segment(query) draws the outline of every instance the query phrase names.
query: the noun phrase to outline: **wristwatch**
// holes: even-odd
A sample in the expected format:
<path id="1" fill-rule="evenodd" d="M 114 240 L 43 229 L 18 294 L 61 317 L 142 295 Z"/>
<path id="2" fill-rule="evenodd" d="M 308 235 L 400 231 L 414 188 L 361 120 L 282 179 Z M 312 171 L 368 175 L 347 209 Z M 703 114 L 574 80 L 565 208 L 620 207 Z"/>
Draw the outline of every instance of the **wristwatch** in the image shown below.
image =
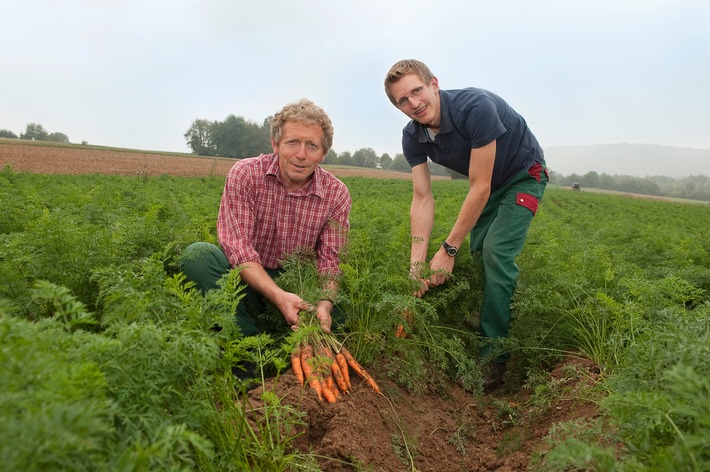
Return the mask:
<path id="1" fill-rule="evenodd" d="M 442 244 L 442 246 L 445 250 L 448 256 L 453 257 L 457 256 L 458 249 L 457 247 L 450 245 L 445 241 Z"/>

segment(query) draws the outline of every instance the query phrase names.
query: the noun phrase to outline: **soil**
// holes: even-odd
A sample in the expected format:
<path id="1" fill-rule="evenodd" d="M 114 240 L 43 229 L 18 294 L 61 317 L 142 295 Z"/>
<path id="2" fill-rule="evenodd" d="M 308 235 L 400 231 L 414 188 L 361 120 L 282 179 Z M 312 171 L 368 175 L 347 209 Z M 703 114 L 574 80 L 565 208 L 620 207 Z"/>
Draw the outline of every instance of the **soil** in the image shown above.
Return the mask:
<path id="1" fill-rule="evenodd" d="M 225 176 L 237 160 L 232 158 L 202 157 L 186 154 L 175 154 L 106 149 L 91 147 L 81 147 L 62 145 L 26 144 L 10 139 L 0 139 L 0 167 L 11 166 L 15 172 L 78 174 L 108 174 L 130 176 L 152 176 L 169 175 L 190 177 L 214 175 Z M 338 177 L 349 177 L 354 176 L 401 179 L 411 179 L 411 174 L 402 172 L 333 165 L 322 166 Z M 448 179 L 448 177 L 434 177 L 438 179 Z"/>
<path id="2" fill-rule="evenodd" d="M 368 368 L 382 390 L 382 395 L 376 394 L 368 384 L 357 377 L 351 394 L 332 404 L 319 401 L 312 390 L 302 387 L 290 370 L 280 377 L 275 387 L 273 379 L 249 392 L 250 403 L 258 409 L 263 388 L 275 391 L 283 403 L 293 405 L 306 414 L 305 425 L 299 428 L 300 435 L 295 442 L 296 449 L 302 452 L 310 451 L 321 457 L 320 466 L 326 471 L 488 471 L 525 471 L 552 446 L 546 437 L 553 424 L 579 419 L 590 420 L 599 414 L 595 404 L 581 399 L 587 396 L 583 392 L 599 380 L 599 369 L 591 360 L 569 356 L 550 370 L 548 385 L 564 385 L 563 393 L 549 404 L 542 405 L 539 398 L 535 401 L 530 390 L 503 387 L 492 394 L 473 395 L 452 382 L 446 390 L 418 395 L 410 394 L 391 381 L 374 366 Z"/>
<path id="3" fill-rule="evenodd" d="M 599 381 L 599 369 L 589 360 L 569 356 L 550 370 L 547 385 L 564 386 L 545 403 L 525 388 L 506 385 L 491 394 L 470 394 L 453 382 L 446 390 L 413 395 L 396 385 L 375 365 L 367 368 L 382 388 L 383 395 L 378 395 L 365 383 L 354 382 L 352 393 L 333 404 L 319 402 L 312 390 L 302 388 L 290 370 L 284 373 L 275 386 L 273 379 L 249 392 L 250 403 L 258 407 L 263 388 L 276 391 L 281 401 L 305 413 L 305 424 L 298 429 L 302 434 L 295 439 L 294 446 L 300 452 L 312 452 L 319 456 L 322 469 L 328 471 L 525 471 L 551 447 L 547 435 L 553 425 L 577 419 L 591 419 L 600 414 L 596 406 L 582 391 Z M 159 175 L 165 174 L 184 176 L 225 175 L 236 160 L 226 159 L 61 146 L 55 147 L 16 144 L 11 140 L 0 140 L 0 166 L 10 165 L 17 172 L 74 174 Z M 334 166 L 326 168 L 339 177 L 355 176 L 410 179 L 411 174 Z"/>

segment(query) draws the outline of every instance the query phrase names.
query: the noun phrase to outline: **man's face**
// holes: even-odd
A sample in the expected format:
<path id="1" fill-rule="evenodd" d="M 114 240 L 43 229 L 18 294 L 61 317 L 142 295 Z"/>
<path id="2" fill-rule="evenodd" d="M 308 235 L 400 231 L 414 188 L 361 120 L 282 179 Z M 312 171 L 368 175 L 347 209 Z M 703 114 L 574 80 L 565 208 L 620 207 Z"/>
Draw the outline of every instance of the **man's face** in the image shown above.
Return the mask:
<path id="1" fill-rule="evenodd" d="M 440 101 L 438 83 L 437 78 L 432 78 L 431 83 L 425 84 L 416 73 L 411 73 L 404 76 L 390 87 L 390 91 L 395 100 L 398 108 L 410 118 L 420 123 L 436 128 L 440 127 Z"/>
<path id="2" fill-rule="evenodd" d="M 326 155 L 323 148 L 324 130 L 319 126 L 293 122 L 286 122 L 282 130 L 280 143 L 276 143 L 272 140 L 273 151 L 279 154 L 279 161 L 280 177 L 288 189 L 293 190 L 306 186 L 316 168 L 324 159 Z"/>

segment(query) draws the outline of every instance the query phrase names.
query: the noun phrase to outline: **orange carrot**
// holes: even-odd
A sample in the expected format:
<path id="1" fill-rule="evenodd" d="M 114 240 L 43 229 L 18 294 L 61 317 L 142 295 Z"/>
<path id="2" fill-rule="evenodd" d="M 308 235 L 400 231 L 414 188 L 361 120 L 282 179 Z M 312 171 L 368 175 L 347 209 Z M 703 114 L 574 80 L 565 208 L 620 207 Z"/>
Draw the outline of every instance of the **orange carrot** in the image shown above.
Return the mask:
<path id="1" fill-rule="evenodd" d="M 338 388 L 335 383 L 334 379 L 332 375 L 328 375 L 325 379 L 325 383 L 327 388 L 333 393 L 335 399 L 337 400 L 340 396 L 339 391 L 338 393 Z"/>
<path id="2" fill-rule="evenodd" d="M 331 373 L 339 390 L 343 392 L 346 392 L 348 388 L 347 384 L 341 371 L 341 369 L 336 360 L 334 360 L 330 367 L 331 369 Z"/>
<path id="3" fill-rule="evenodd" d="M 291 356 L 291 361 L 292 367 L 294 374 L 302 386 L 306 385 L 305 384 L 305 380 L 302 366 L 301 361 L 301 349 L 299 345 L 292 353 Z"/>
<path id="4" fill-rule="evenodd" d="M 414 318 L 412 312 L 407 309 L 402 313 L 402 318 L 408 326 L 413 324 Z M 404 324 L 398 324 L 398 325 L 395 331 L 395 337 L 400 338 L 404 338 L 408 337 Z"/>
<path id="5" fill-rule="evenodd" d="M 398 324 L 398 325 L 395 331 L 395 337 L 400 338 L 404 338 L 406 337 L 406 333 L 402 324 Z"/>
<path id="6" fill-rule="evenodd" d="M 303 346 L 301 354 L 301 363 L 303 372 L 306 379 L 311 387 L 316 393 L 321 402 L 323 399 L 322 386 L 310 362 L 313 357 L 313 350 L 312 346 L 307 344 L 308 345 Z"/>
<path id="7" fill-rule="evenodd" d="M 335 403 L 337 400 L 335 393 L 328 387 L 327 382 L 321 385 L 321 387 L 322 395 L 328 403 Z"/>
<path id="8" fill-rule="evenodd" d="M 344 380 L 347 386 L 347 390 L 352 388 L 350 380 L 349 370 L 348 366 L 347 361 L 344 356 L 340 351 L 335 354 L 336 362 L 337 362 Z"/>
<path id="9" fill-rule="evenodd" d="M 344 356 L 347 361 L 348 365 L 359 375 L 368 382 L 375 392 L 382 394 L 381 390 L 373 378 L 369 374 L 354 358 L 344 346 L 342 346 L 340 351 Z"/>
<path id="10" fill-rule="evenodd" d="M 329 367 L 329 373 L 327 372 L 323 375 L 333 377 L 335 385 L 331 387 L 336 395 L 336 397 L 339 396 L 339 390 L 345 392 L 348 387 L 342 374 L 338 363 L 335 356 L 330 348 L 323 346 L 319 351 L 321 355 L 329 359 L 330 362 Z"/>

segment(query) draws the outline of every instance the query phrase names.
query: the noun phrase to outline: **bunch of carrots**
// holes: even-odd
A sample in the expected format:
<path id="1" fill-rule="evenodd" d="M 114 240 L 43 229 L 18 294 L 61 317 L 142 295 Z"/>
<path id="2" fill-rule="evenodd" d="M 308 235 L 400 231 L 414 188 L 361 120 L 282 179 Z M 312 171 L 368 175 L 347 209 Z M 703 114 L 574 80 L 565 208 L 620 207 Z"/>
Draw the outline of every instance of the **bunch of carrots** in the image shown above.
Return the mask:
<path id="1" fill-rule="evenodd" d="M 383 394 L 375 381 L 369 374 L 354 358 L 344 345 L 338 341 L 331 335 L 324 334 L 311 338 L 297 346 L 291 355 L 291 362 L 294 373 L 302 386 L 308 385 L 317 395 L 319 400 L 334 403 L 351 390 L 351 370 L 368 382 L 376 393 Z"/>

